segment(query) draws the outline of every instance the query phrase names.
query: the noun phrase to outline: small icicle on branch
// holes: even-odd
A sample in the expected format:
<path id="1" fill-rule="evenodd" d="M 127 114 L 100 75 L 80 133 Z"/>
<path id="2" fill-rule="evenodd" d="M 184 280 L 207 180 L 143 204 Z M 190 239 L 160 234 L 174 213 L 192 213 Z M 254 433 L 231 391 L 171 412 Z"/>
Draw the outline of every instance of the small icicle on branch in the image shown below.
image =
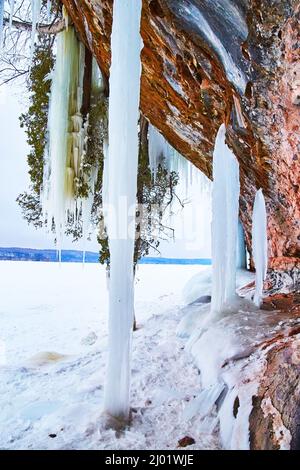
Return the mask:
<path id="1" fill-rule="evenodd" d="M 40 20 L 41 8 L 41 0 L 31 0 L 32 18 L 31 42 L 30 53 L 30 67 L 31 69 L 32 59 L 33 59 L 34 47 L 35 39 L 38 25 Z"/>
<path id="2" fill-rule="evenodd" d="M 0 0 L 0 44 L 2 44 L 3 28 L 8 25 L 9 27 L 9 32 L 13 28 L 20 31 L 26 31 L 31 32 L 31 62 L 34 48 L 35 37 L 37 33 L 41 35 L 55 35 L 63 31 L 67 28 L 67 15 L 60 19 L 50 24 L 51 13 L 51 1 L 47 0 L 47 20 L 49 24 L 39 24 L 41 9 L 41 0 L 31 0 L 32 21 L 21 21 L 14 18 L 15 4 L 15 0 L 10 0 L 10 13 L 8 18 L 4 18 L 4 0 Z"/>
<path id="3" fill-rule="evenodd" d="M 66 28 L 65 19 L 59 19 L 55 23 L 47 24 L 40 24 L 36 26 L 35 32 L 42 35 L 55 35 L 65 30 Z M 26 31 L 31 32 L 33 28 L 32 22 L 25 22 L 12 19 L 12 28 L 22 31 Z M 9 23 L 9 19 L 3 19 L 3 25 L 5 26 Z"/>
<path id="4" fill-rule="evenodd" d="M 10 0 L 10 10 L 9 25 L 9 29 L 11 30 L 14 13 L 15 1 L 16 0 Z"/>

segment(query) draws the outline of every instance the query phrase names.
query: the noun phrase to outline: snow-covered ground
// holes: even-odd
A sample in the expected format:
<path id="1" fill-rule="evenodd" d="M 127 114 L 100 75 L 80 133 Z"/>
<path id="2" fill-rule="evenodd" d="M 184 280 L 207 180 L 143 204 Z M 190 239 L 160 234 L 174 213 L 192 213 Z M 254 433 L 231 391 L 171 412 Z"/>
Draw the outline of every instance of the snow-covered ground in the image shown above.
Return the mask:
<path id="1" fill-rule="evenodd" d="M 190 418 L 189 405 L 201 392 L 200 377 L 191 357 L 184 350 L 184 342 L 176 336 L 176 329 L 182 317 L 182 288 L 191 277 L 206 268 L 195 266 L 144 265 L 139 267 L 136 286 L 136 313 L 138 328 L 133 337 L 132 392 L 132 424 L 128 430 L 118 435 L 111 429 L 105 429 L 102 413 L 103 388 L 106 362 L 107 327 L 107 297 L 105 269 L 97 265 L 59 264 L 0 261 L 1 294 L 0 299 L 0 423 L 0 449 L 176 449 L 178 440 L 188 435 L 196 441 L 189 449 L 211 449 L 219 446 L 216 430 L 216 420 L 213 414 L 201 421 L 198 416 Z"/>

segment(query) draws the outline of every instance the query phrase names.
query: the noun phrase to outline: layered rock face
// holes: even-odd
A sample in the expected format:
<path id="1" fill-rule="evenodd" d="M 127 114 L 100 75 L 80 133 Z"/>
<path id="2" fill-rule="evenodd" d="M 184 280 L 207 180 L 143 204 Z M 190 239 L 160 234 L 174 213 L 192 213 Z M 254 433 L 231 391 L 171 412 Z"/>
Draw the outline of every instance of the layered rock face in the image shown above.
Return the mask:
<path id="1" fill-rule="evenodd" d="M 212 176 L 212 156 L 216 134 L 221 123 L 225 121 L 227 125 L 227 140 L 239 160 L 241 177 L 241 219 L 245 228 L 247 245 L 251 254 L 251 220 L 255 191 L 262 187 L 267 201 L 270 268 L 268 288 L 272 289 L 288 284 L 288 291 L 297 291 L 300 265 L 300 33 L 300 0 L 143 0 L 142 37 L 143 37 L 141 111 L 152 124 L 159 129 L 172 146 L 192 162 L 208 176 Z M 63 0 L 80 36 L 95 56 L 106 78 L 109 74 L 110 60 L 110 42 L 113 0 Z"/>
<path id="2" fill-rule="evenodd" d="M 274 337 L 269 338 L 256 349 L 256 357 L 263 358 L 261 374 L 258 381 L 259 386 L 252 400 L 253 407 L 249 417 L 249 426 L 250 448 L 256 450 L 277 450 L 282 448 L 294 450 L 300 450 L 300 400 L 300 385 L 299 381 L 300 371 L 300 331 L 299 316 L 300 312 L 299 301 L 299 293 L 294 296 L 274 296 L 269 304 L 270 310 L 276 310 L 282 318 L 282 325 Z M 288 317 L 284 317 L 287 311 Z M 255 359 L 250 362 L 255 363 Z"/>

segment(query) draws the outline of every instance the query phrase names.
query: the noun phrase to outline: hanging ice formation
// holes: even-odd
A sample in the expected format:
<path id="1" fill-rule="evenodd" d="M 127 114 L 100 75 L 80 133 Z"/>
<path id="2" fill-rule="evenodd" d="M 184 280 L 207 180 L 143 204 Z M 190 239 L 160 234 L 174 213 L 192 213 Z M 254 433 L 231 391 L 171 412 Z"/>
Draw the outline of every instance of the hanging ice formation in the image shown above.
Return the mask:
<path id="1" fill-rule="evenodd" d="M 114 0 L 113 11 L 113 22 L 111 42 L 112 56 L 110 75 L 109 130 L 109 148 L 108 165 L 105 165 L 105 171 L 108 171 L 108 177 L 104 175 L 104 180 L 109 181 L 108 200 L 111 207 L 107 219 L 107 227 L 109 239 L 110 257 L 109 316 L 109 333 L 108 362 L 105 395 L 105 412 L 109 415 L 121 420 L 127 421 L 129 416 L 131 336 L 133 325 L 134 297 L 133 280 L 133 263 L 135 230 L 134 215 L 130 217 L 129 210 L 136 207 L 137 176 L 138 158 L 138 128 L 141 66 L 140 55 L 141 48 L 140 25 L 142 0 Z M 127 207 L 126 214 L 121 210 L 125 199 Z M 121 234 L 122 224 L 125 232 Z M 116 223 L 114 223 L 114 215 L 116 215 Z"/>
<path id="2" fill-rule="evenodd" d="M 159 165 L 170 172 L 175 172 L 178 177 L 178 183 L 175 189 L 176 195 L 173 199 L 169 207 L 169 211 L 166 211 L 163 218 L 163 222 L 165 226 L 172 226 L 174 230 L 174 242 L 176 239 L 186 239 L 187 248 L 192 250 L 199 247 L 199 256 L 210 257 L 211 244 L 210 241 L 211 236 L 210 231 L 206 228 L 210 226 L 211 214 L 211 182 L 198 168 L 185 158 L 172 147 L 158 131 L 154 126 L 150 124 L 148 137 L 149 143 L 149 163 L 154 181 L 155 181 Z M 197 212 L 197 219 L 193 216 Z"/>
<path id="3" fill-rule="evenodd" d="M 255 293 L 254 298 L 254 302 L 257 307 L 260 307 L 263 293 L 263 284 L 267 274 L 268 260 L 267 224 L 267 218 L 265 201 L 262 189 L 259 189 L 256 194 L 253 211 L 252 232 L 252 244 L 253 256 L 256 272 Z"/>
<path id="4" fill-rule="evenodd" d="M 66 30 L 68 30 L 69 26 L 69 17 L 66 9 L 64 5 L 63 4 L 62 13 L 65 24 Z"/>
<path id="5" fill-rule="evenodd" d="M 149 125 L 148 137 L 149 145 L 149 163 L 152 175 L 154 180 L 156 179 L 157 170 L 160 165 L 164 165 L 164 161 L 167 160 L 171 149 L 169 145 L 162 135 L 161 135 L 155 127 L 150 124 Z"/>
<path id="6" fill-rule="evenodd" d="M 85 48 L 77 39 L 73 28 L 69 28 L 58 34 L 56 61 L 52 83 L 48 122 L 49 143 L 48 153 L 45 159 L 45 164 L 43 190 L 43 206 L 45 219 L 48 225 L 48 229 L 51 230 L 54 222 L 58 248 L 60 252 L 66 223 L 77 221 L 81 218 L 83 235 L 85 238 L 88 227 L 91 208 L 93 200 L 93 187 L 97 174 L 97 168 L 91 168 L 87 174 L 83 173 L 84 168 L 88 137 L 88 115 L 84 116 L 81 111 L 83 103 L 84 91 L 85 55 Z M 85 185 L 88 193 L 81 197 Z"/>
<path id="7" fill-rule="evenodd" d="M 14 13 L 15 1 L 16 0 L 10 0 L 10 14 L 9 27 L 11 30 L 13 18 Z"/>
<path id="8" fill-rule="evenodd" d="M 238 223 L 239 201 L 240 186 L 239 181 L 239 166 L 235 156 L 226 144 L 225 140 L 226 132 L 226 128 L 224 124 L 219 129 L 216 140 L 213 158 L 213 194 L 212 209 L 213 213 L 212 220 L 212 301 L 211 308 L 213 313 L 220 313 L 225 306 L 234 298 L 236 286 L 236 254 Z"/>
<path id="9" fill-rule="evenodd" d="M 4 0 L 0 0 L 0 52 L 1 52 L 3 41 L 3 32 L 4 14 Z"/>
<path id="10" fill-rule="evenodd" d="M 152 174 L 155 180 L 159 165 L 167 169 L 171 172 L 173 171 L 178 174 L 180 182 L 185 189 L 185 196 L 187 196 L 190 191 L 193 184 L 198 185 L 198 190 L 200 185 L 203 191 L 209 190 L 210 183 L 207 177 L 196 168 L 190 161 L 185 158 L 173 148 L 153 125 L 149 124 L 149 132 L 148 136 L 149 144 L 149 163 Z"/>
<path id="11" fill-rule="evenodd" d="M 106 119 L 106 113 L 101 113 L 99 118 L 99 111 L 100 99 L 104 100 L 104 89 L 102 75 L 95 59 L 93 59 L 92 66 L 91 91 L 90 102 L 90 113 L 87 117 L 87 122 L 89 130 L 89 138 L 99 145 L 103 147 L 103 156 L 105 156 L 106 138 L 106 125 L 103 126 L 103 119 Z M 89 229 L 91 222 L 91 215 L 94 201 L 95 189 L 99 169 L 97 159 L 92 158 L 93 163 L 90 168 L 89 174 L 84 176 L 84 180 L 89 190 L 87 195 L 83 198 L 77 199 L 77 204 L 81 204 L 82 229 L 83 251 L 84 255 L 83 262 L 85 259 L 85 243 L 89 235 Z M 91 150 L 88 145 L 86 145 L 87 136 L 84 134 L 84 144 L 86 148 L 87 156 L 91 159 Z M 84 152 L 81 159 L 81 167 L 84 163 Z M 105 132 L 102 130 L 105 126 Z M 103 102 L 102 105 L 106 106 Z"/>
<path id="12" fill-rule="evenodd" d="M 41 7 L 41 0 L 31 0 L 32 20 L 31 40 L 30 59 L 30 63 L 32 63 L 32 61 L 34 49 L 35 38 L 38 24 L 39 24 L 40 19 Z"/>

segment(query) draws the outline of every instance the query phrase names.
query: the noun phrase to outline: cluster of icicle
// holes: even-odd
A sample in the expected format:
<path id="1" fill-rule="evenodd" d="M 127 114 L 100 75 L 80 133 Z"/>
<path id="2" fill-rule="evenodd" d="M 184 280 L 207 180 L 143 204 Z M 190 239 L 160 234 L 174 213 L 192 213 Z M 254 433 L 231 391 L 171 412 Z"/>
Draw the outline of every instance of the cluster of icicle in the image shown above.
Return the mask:
<path id="1" fill-rule="evenodd" d="M 239 177 L 239 167 L 236 157 L 226 144 L 225 139 L 226 128 L 223 124 L 219 130 L 215 144 L 213 170 L 214 174 L 213 197 L 213 208 L 212 247 L 214 262 L 214 294 L 213 311 L 221 311 L 225 304 L 235 296 L 235 268 L 246 268 L 246 250 L 244 240 L 244 232 L 241 224 L 238 220 L 239 196 L 240 192 Z M 193 188 L 199 193 L 201 201 L 205 199 L 206 193 L 210 196 L 211 184 L 207 177 L 190 162 L 179 154 L 165 139 L 153 125 L 149 125 L 149 162 L 154 181 L 156 176 L 159 165 L 178 174 L 180 183 L 185 187 L 185 195 L 187 199 L 192 193 L 195 200 L 195 192 Z"/>
<path id="2" fill-rule="evenodd" d="M 192 249 L 198 244 L 198 251 L 206 256 L 210 255 L 211 190 L 212 186 L 211 181 L 193 164 L 173 148 L 153 125 L 149 124 L 149 130 L 148 137 L 149 147 L 148 151 L 149 157 L 149 163 L 154 183 L 157 178 L 157 173 L 159 168 L 166 170 L 170 173 L 174 172 L 178 178 L 178 183 L 175 188 L 176 197 L 173 197 L 169 205 L 168 210 L 164 211 L 162 223 L 167 227 L 171 226 L 174 230 L 173 238 L 184 239 L 187 245 Z"/>
<path id="3" fill-rule="evenodd" d="M 194 357 L 201 374 L 201 381 L 203 388 L 200 394 L 187 408 L 184 413 L 188 421 L 197 414 L 205 420 L 219 402 L 218 418 L 222 444 L 228 449 L 249 449 L 249 416 L 253 407 L 252 398 L 257 392 L 258 381 L 253 379 L 260 373 L 260 361 L 251 365 L 240 362 L 231 369 L 224 368 L 224 361 L 229 357 L 238 357 L 257 341 L 256 331 L 245 312 L 237 310 L 237 305 L 234 301 L 236 286 L 236 250 L 238 234 L 238 220 L 240 187 L 239 180 L 239 166 L 235 156 L 226 143 L 226 128 L 224 124 L 220 127 L 216 140 L 213 158 L 213 212 L 212 235 L 212 295 L 211 310 L 207 312 L 207 317 L 203 319 L 203 312 L 199 311 L 202 317 L 197 325 L 197 316 L 193 310 L 179 326 L 180 335 L 189 336 L 187 348 Z M 256 193 L 253 212 L 252 245 L 253 256 L 256 270 L 256 286 L 253 302 L 259 309 L 262 299 L 263 285 L 267 272 L 267 220 L 266 207 L 263 193 L 260 188 Z M 232 415 L 237 395 L 239 399 L 239 408 L 234 416 Z M 235 315 L 224 315 L 225 311 L 235 312 Z M 216 425 L 216 421 L 212 420 L 212 431 Z"/>
<path id="4" fill-rule="evenodd" d="M 31 61 L 32 61 L 35 39 L 37 31 L 38 26 L 40 21 L 42 2 L 42 0 L 31 0 L 32 21 L 31 40 Z M 51 0 L 47 0 L 46 9 L 47 7 L 47 20 L 50 21 L 51 13 Z M 15 0 L 11 0 L 11 13 L 10 18 L 11 18 L 10 22 L 12 22 L 12 19 L 14 11 L 14 4 Z"/>
<path id="5" fill-rule="evenodd" d="M 52 83 L 48 122 L 48 129 L 49 139 L 45 159 L 44 178 L 42 200 L 44 217 L 47 222 L 49 230 L 52 230 L 54 221 L 58 248 L 60 253 L 66 224 L 69 220 L 75 223 L 80 219 L 82 224 L 83 240 L 87 237 L 93 200 L 93 192 L 97 174 L 97 168 L 92 168 L 88 176 L 83 175 L 83 165 L 87 150 L 88 130 L 88 116 L 82 116 L 81 111 L 83 100 L 83 85 L 85 65 L 85 48 L 77 39 L 74 29 L 68 26 L 68 17 L 64 8 L 63 10 L 64 18 L 67 26 L 66 30 L 57 35 L 57 53 L 55 69 L 52 75 Z M 41 15 L 42 0 L 31 0 L 31 15 L 32 19 L 31 42 L 31 62 L 33 55 L 34 47 L 37 30 Z M 76 194 L 81 181 L 83 180 L 91 190 L 87 198 L 78 198 Z M 97 65 L 94 60 L 93 67 L 92 93 L 94 88 L 99 87 L 100 73 Z M 0 39 L 2 44 L 4 0 L 0 0 Z M 15 0 L 10 0 L 10 28 L 12 24 L 15 7 Z M 47 0 L 47 18 L 49 21 L 51 14 L 51 1 Z"/>
<path id="6" fill-rule="evenodd" d="M 238 221 L 240 188 L 239 177 L 239 167 L 236 157 L 226 144 L 226 128 L 224 124 L 219 129 L 216 140 L 213 158 L 213 198 L 212 202 L 213 210 L 212 233 L 212 313 L 220 313 L 229 306 L 235 296 L 236 286 L 236 267 L 239 263 L 237 259 L 237 247 L 241 243 L 237 241 L 241 236 L 241 228 Z M 255 306 L 260 307 L 263 290 L 263 283 L 266 277 L 268 258 L 267 233 L 267 220 L 265 202 L 261 188 L 256 194 L 253 213 L 252 244 L 254 261 L 256 269 L 256 286 L 254 300 Z"/>
<path id="7" fill-rule="evenodd" d="M 226 127 L 222 124 L 216 139 L 214 155 L 214 179 L 213 204 L 214 208 L 212 246 L 214 262 L 214 294 L 213 311 L 221 311 L 224 306 L 235 294 L 235 271 L 234 266 L 241 268 L 246 268 L 246 250 L 244 240 L 244 232 L 242 226 L 238 221 L 239 193 L 239 167 L 236 158 L 225 142 Z M 211 199 L 211 181 L 190 162 L 179 154 L 165 139 L 154 126 L 149 125 L 149 162 L 152 174 L 155 181 L 159 165 L 178 174 L 181 192 L 180 196 L 187 201 L 192 198 L 194 210 L 197 193 L 200 205 L 197 209 L 200 218 L 201 201 L 205 202 L 207 198 Z M 207 220 L 210 214 L 206 214 Z"/>
<path id="8" fill-rule="evenodd" d="M 148 136 L 149 144 L 149 165 L 155 182 L 159 166 L 166 169 L 170 172 L 174 172 L 178 174 L 179 180 L 184 188 L 187 196 L 192 186 L 197 186 L 200 192 L 210 191 L 210 182 L 207 177 L 194 166 L 190 161 L 185 158 L 170 145 L 163 136 L 153 125 L 149 124 L 149 132 Z"/>
<path id="9" fill-rule="evenodd" d="M 42 0 L 31 0 L 31 20 L 32 24 L 31 35 L 30 60 L 30 64 L 32 61 L 36 34 L 38 25 L 40 21 L 41 10 L 42 4 Z M 4 0 L 0 0 L 0 48 L 2 44 L 3 28 L 3 20 Z M 11 29 L 12 25 L 15 8 L 15 0 L 10 0 L 10 9 L 9 28 Z M 47 0 L 47 13 L 48 11 L 47 17 L 50 18 L 50 8 L 51 4 L 50 0 Z"/>
<path id="10" fill-rule="evenodd" d="M 31 35 L 30 60 L 31 64 L 32 60 L 34 50 L 34 46 L 38 25 L 40 21 L 41 10 L 42 4 L 42 0 L 31 0 L 31 20 L 32 24 Z M 0 51 L 2 46 L 3 40 L 4 14 L 4 0 L 0 0 Z M 9 0 L 10 7 L 9 20 L 9 31 L 12 27 L 15 8 L 15 0 Z M 50 17 L 51 1 L 47 0 L 47 18 L 49 21 Z"/>
<path id="11" fill-rule="evenodd" d="M 239 213 L 239 197 L 240 193 L 239 170 L 239 166 L 236 158 L 225 142 L 226 128 L 224 124 L 220 128 L 217 135 L 216 140 L 213 158 L 213 194 L 212 205 L 213 209 L 212 230 L 212 304 L 211 308 L 213 313 L 220 313 L 226 304 L 227 304 L 234 298 L 236 289 L 237 241 Z"/>
<path id="12" fill-rule="evenodd" d="M 50 231 L 54 220 L 58 247 L 60 251 L 66 224 L 69 220 L 75 221 L 82 217 L 83 235 L 84 239 L 89 222 L 89 218 L 93 201 L 93 189 L 98 169 L 93 169 L 87 182 L 90 189 L 89 198 L 78 198 L 76 193 L 79 187 L 80 177 L 84 177 L 83 172 L 83 165 L 87 150 L 88 133 L 88 116 L 84 119 L 81 113 L 83 98 L 83 86 L 85 63 L 85 48 L 78 40 L 73 28 L 70 27 L 57 35 L 57 51 L 55 68 L 53 73 L 49 111 L 48 123 L 49 143 L 45 158 L 45 165 L 43 191 L 43 206 L 45 219 Z M 94 86 L 98 86 L 96 81 L 94 79 Z"/>

